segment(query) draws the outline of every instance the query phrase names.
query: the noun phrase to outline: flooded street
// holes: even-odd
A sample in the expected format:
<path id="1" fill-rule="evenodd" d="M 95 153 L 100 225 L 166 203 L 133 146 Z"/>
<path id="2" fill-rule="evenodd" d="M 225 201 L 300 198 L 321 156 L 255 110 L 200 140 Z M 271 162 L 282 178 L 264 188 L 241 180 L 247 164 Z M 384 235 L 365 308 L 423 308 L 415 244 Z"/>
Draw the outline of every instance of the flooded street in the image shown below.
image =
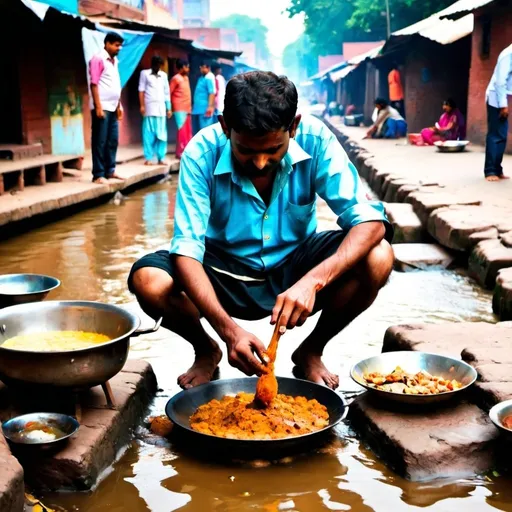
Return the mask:
<path id="1" fill-rule="evenodd" d="M 43 495 L 45 505 L 69 511 L 98 512 L 108 511 L 151 512 L 263 511 L 268 512 L 280 510 L 299 511 L 336 510 L 400 512 L 409 510 L 452 511 L 463 507 L 465 511 L 512 510 L 512 490 L 509 479 L 493 475 L 472 480 L 439 482 L 434 484 L 409 483 L 395 476 L 357 441 L 347 424 L 338 429 L 339 441 L 324 452 L 255 468 L 248 465 L 223 466 L 205 463 L 180 454 L 169 445 L 139 436 L 93 492 Z M 60 279 L 63 285 L 48 298 L 94 300 L 133 307 L 134 300 L 126 288 L 126 278 L 133 262 L 145 253 L 168 246 L 173 229 L 175 182 L 156 185 L 135 193 L 119 205 L 104 205 L 0 243 L 0 273 L 33 272 L 50 274 Z M 380 352 L 384 332 L 390 325 L 402 323 L 472 321 L 496 321 L 491 311 L 491 295 L 481 290 L 463 272 L 449 271 L 394 273 L 374 305 L 327 347 L 325 358 L 330 368 L 341 375 L 341 390 L 356 390 L 348 375 L 351 365 L 363 358 Z M 132 340 L 130 358 L 144 358 L 153 365 L 161 390 L 151 411 L 162 415 L 166 401 L 179 389 L 175 380 L 192 362 L 192 351 L 186 342 L 162 328 L 158 333 Z M 302 329 L 290 331 L 282 338 L 275 369 L 279 375 L 291 376 L 290 354 L 315 325 L 312 317 Z M 273 328 L 265 321 L 244 323 L 267 344 Z M 225 357 L 221 364 L 221 378 L 240 376 L 240 372 L 228 366 Z"/>

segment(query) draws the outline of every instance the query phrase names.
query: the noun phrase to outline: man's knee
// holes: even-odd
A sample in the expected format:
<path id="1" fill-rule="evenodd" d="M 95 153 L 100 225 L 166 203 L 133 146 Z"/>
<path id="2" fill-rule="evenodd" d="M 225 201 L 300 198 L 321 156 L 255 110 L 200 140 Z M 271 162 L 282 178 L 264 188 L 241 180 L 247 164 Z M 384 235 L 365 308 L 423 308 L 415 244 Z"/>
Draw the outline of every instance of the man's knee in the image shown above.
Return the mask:
<path id="1" fill-rule="evenodd" d="M 167 306 L 169 297 L 173 288 L 173 281 L 167 272 L 157 268 L 147 267 L 143 267 L 134 272 L 131 283 L 131 288 L 143 310 L 152 316 L 160 316 Z"/>
<path id="2" fill-rule="evenodd" d="M 360 274 L 363 279 L 369 287 L 377 291 L 381 289 L 386 283 L 393 268 L 394 262 L 394 253 L 392 247 L 386 240 L 382 240 L 379 244 L 372 249 L 361 263 Z"/>

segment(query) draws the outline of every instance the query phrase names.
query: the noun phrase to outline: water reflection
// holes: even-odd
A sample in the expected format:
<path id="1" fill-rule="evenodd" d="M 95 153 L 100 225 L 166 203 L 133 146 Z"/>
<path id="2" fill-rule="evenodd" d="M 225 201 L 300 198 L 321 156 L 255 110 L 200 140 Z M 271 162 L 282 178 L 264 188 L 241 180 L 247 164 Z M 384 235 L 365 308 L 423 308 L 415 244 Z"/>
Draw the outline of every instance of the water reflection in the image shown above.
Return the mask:
<path id="1" fill-rule="evenodd" d="M 505 478 L 444 481 L 433 484 L 410 483 L 394 475 L 358 442 L 347 426 L 340 427 L 338 443 L 322 453 L 256 469 L 242 465 L 224 466 L 205 463 L 178 453 L 164 443 L 152 444 L 148 440 L 135 442 L 93 493 L 46 495 L 47 505 L 85 512 L 167 512 L 177 510 L 192 512 L 223 511 L 305 511 L 336 510 L 400 512 L 407 510 L 452 511 L 464 506 L 464 511 L 512 510 L 512 490 Z M 83 299 L 133 305 L 133 299 L 126 288 L 126 278 L 133 262 L 147 252 L 168 246 L 173 230 L 172 213 L 174 209 L 175 182 L 152 186 L 130 196 L 118 206 L 109 204 L 84 212 L 0 244 L 0 272 L 34 272 L 51 274 L 62 280 L 62 286 L 50 295 L 49 299 Z M 359 317 L 327 347 L 326 358 L 333 370 L 341 374 L 341 389 L 348 390 L 358 387 L 348 377 L 349 367 L 360 359 L 380 352 L 384 331 L 391 325 L 399 323 L 462 321 L 493 321 L 490 293 L 483 292 L 462 272 L 436 271 L 432 272 L 394 273 L 372 308 Z M 153 366 L 162 389 L 153 406 L 153 412 L 161 414 L 168 397 L 178 390 L 175 378 L 191 363 L 193 355 L 189 345 L 172 333 L 163 329 L 156 333 L 132 340 L 130 357 L 147 359 Z M 276 369 L 279 375 L 291 376 L 290 356 L 294 349 L 313 329 L 317 317 L 309 320 L 303 328 L 289 331 L 281 344 Z M 266 342 L 271 338 L 272 328 L 266 319 L 255 323 L 240 322 Z M 221 365 L 221 377 L 239 377 L 240 373 L 229 366 L 224 358 Z M 320 208 L 321 227 L 333 226 L 332 218 Z"/>

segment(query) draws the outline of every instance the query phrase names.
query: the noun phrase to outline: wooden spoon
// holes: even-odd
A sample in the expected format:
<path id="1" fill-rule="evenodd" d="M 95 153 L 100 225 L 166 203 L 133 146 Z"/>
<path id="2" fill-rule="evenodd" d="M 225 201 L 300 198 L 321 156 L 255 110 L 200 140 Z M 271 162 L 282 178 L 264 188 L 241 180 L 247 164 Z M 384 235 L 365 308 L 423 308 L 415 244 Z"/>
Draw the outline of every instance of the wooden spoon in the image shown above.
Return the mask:
<path id="1" fill-rule="evenodd" d="M 277 350 L 279 340 L 281 336 L 280 327 L 280 317 L 276 324 L 271 341 L 270 342 L 266 351 L 269 360 L 267 363 L 267 372 L 260 376 L 257 382 L 255 397 L 254 401 L 260 406 L 265 407 L 269 407 L 272 401 L 276 398 L 278 387 L 277 380 L 274 371 L 274 366 Z"/>

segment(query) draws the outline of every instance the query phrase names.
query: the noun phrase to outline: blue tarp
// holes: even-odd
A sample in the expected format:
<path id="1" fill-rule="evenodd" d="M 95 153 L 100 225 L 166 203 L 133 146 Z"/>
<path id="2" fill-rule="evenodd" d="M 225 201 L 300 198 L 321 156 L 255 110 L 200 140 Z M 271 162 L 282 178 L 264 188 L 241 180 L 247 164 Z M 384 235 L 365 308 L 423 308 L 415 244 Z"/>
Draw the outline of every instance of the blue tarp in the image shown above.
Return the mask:
<path id="1" fill-rule="evenodd" d="M 57 10 L 66 12 L 72 14 L 78 14 L 78 0 L 44 0 L 43 4 L 44 3 Z"/>
<path id="2" fill-rule="evenodd" d="M 82 28 L 82 34 L 85 62 L 88 64 L 92 57 L 99 52 L 104 46 L 104 42 L 105 34 L 112 31 L 119 33 L 124 39 L 123 46 L 118 56 L 119 62 L 119 71 L 121 79 L 121 85 L 124 87 L 138 65 L 151 40 L 153 33 L 129 31 L 109 28 L 96 24 L 97 30 L 90 30 L 86 28 Z"/>

